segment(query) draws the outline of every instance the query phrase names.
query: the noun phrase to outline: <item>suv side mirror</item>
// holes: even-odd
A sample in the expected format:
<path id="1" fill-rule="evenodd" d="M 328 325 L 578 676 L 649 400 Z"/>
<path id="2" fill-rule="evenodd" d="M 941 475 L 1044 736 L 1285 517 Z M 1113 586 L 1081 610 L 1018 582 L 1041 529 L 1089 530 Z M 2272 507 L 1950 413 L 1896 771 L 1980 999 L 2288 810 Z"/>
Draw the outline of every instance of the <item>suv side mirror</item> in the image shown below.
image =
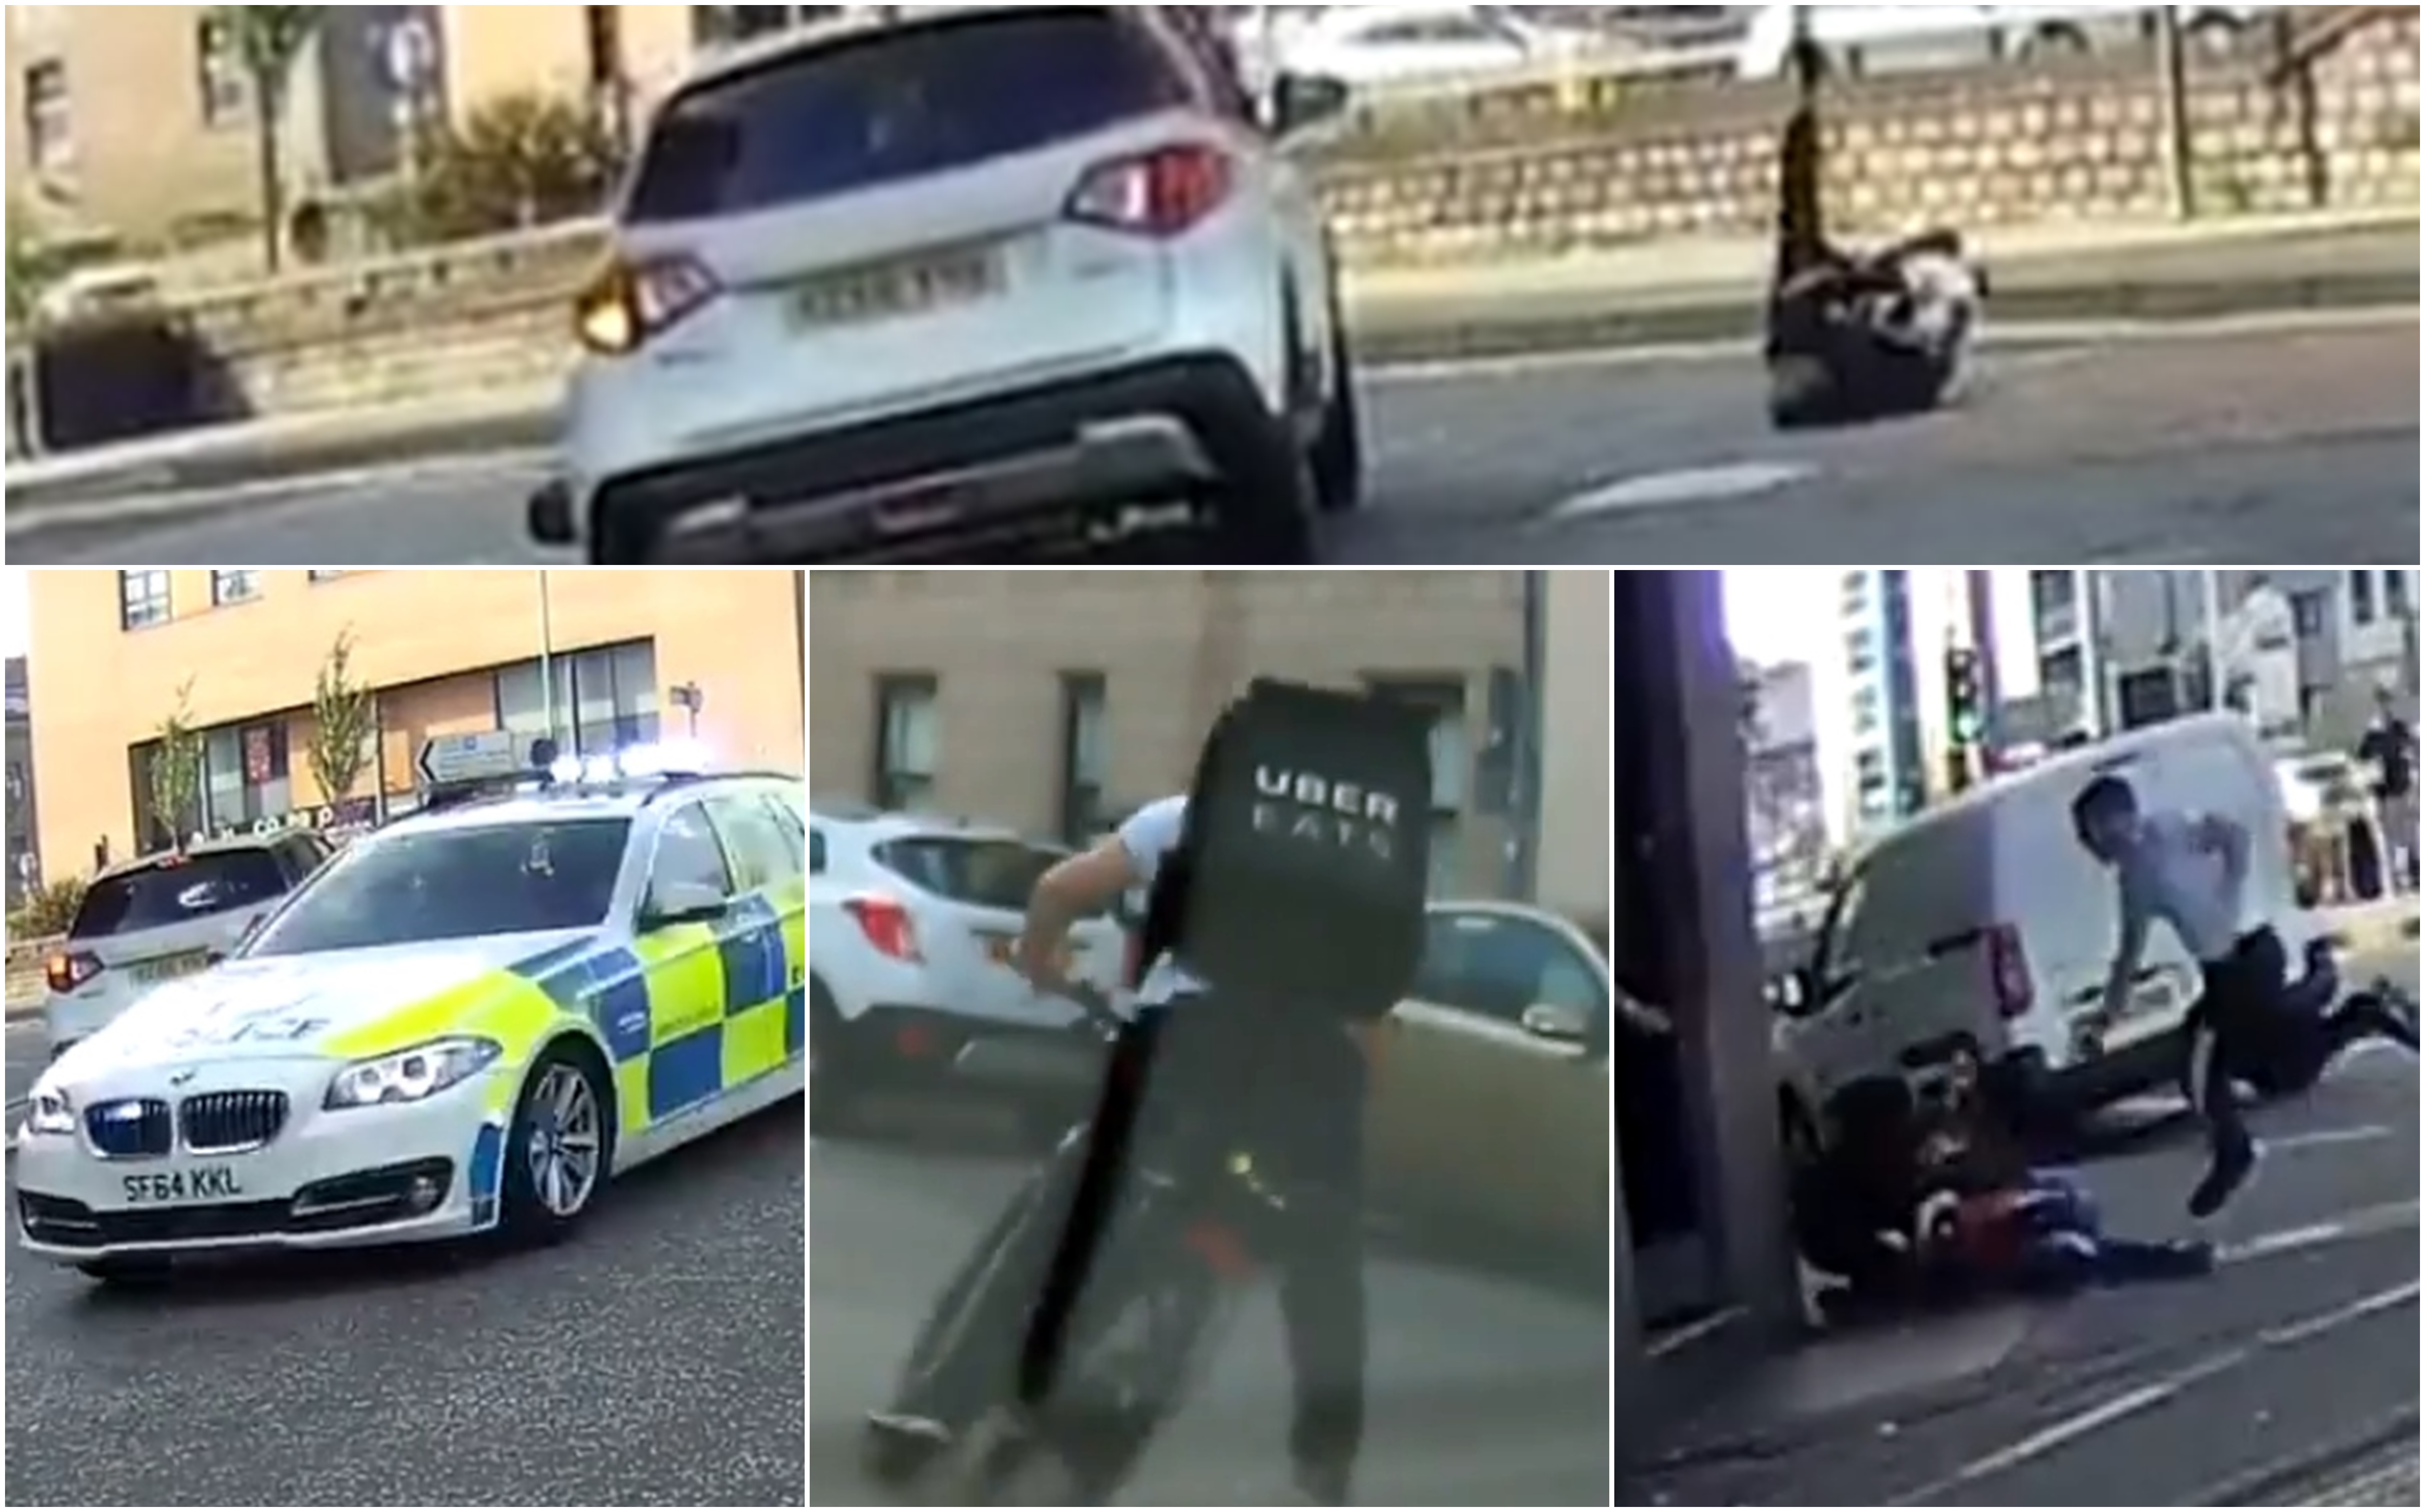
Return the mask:
<path id="1" fill-rule="evenodd" d="M 1272 135 L 1284 140 L 1346 116 L 1352 101 L 1352 88 L 1343 80 L 1331 76 L 1282 72 L 1272 87 L 1270 109 Z"/>
<path id="2" fill-rule="evenodd" d="M 723 917 L 730 902 L 719 889 L 695 882 L 673 881 L 653 884 L 639 915 L 638 929 L 644 933 L 673 927 L 710 921 Z"/>

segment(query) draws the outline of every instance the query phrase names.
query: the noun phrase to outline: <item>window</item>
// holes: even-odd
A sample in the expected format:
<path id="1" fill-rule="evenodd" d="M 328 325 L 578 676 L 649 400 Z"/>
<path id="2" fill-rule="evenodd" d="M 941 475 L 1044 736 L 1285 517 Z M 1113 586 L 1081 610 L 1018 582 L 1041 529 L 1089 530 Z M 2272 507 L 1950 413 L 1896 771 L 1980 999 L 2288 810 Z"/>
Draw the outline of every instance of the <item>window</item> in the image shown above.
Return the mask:
<path id="1" fill-rule="evenodd" d="M 1062 678 L 1063 784 L 1060 807 L 1062 838 L 1073 846 L 1085 845 L 1109 828 L 1104 804 L 1108 779 L 1107 733 L 1107 692 L 1104 678 L 1095 674 L 1068 674 Z"/>
<path id="2" fill-rule="evenodd" d="M 736 892 L 752 892 L 777 885 L 800 874 L 798 849 L 780 823 L 773 806 L 753 795 L 717 797 L 707 804 L 708 817 L 722 838 L 730 860 Z"/>
<path id="3" fill-rule="evenodd" d="M 243 829 L 265 820 L 281 819 L 293 811 L 288 731 L 282 722 L 208 731 L 203 737 L 203 828 L 215 833 Z"/>
<path id="4" fill-rule="evenodd" d="M 675 889 L 711 892 L 721 899 L 734 894 L 734 875 L 704 804 L 694 803 L 678 807 L 665 818 L 650 874 L 650 903 L 668 899 Z"/>
<path id="5" fill-rule="evenodd" d="M 1565 934 L 1535 920 L 1493 913 L 1437 909 L 1428 920 L 1425 951 L 1414 995 L 1421 1000 L 1511 1025 L 1520 1024 L 1528 1011 L 1542 1006 L 1567 1008 L 1596 1015 L 1607 1011 L 1608 998 L 1603 973 Z"/>
<path id="6" fill-rule="evenodd" d="M 2389 615 L 2396 619 L 2405 620 L 2415 616 L 2416 605 L 2415 581 L 2413 575 L 2404 571 L 2392 571 L 2386 575 L 2385 584 L 2385 604 Z"/>
<path id="7" fill-rule="evenodd" d="M 27 67 L 23 77 L 24 124 L 29 163 L 37 171 L 45 172 L 65 168 L 72 163 L 74 151 L 69 81 L 65 63 L 47 59 Z"/>
<path id="8" fill-rule="evenodd" d="M 1861 791 L 1866 795 L 1874 791 L 1882 791 L 1891 787 L 1891 772 L 1885 754 L 1875 748 L 1860 751 L 1855 759 L 1856 777 Z"/>
<path id="9" fill-rule="evenodd" d="M 1884 697 L 1880 690 L 1872 685 L 1865 685 L 1856 690 L 1852 700 L 1855 734 L 1862 736 L 1873 735 L 1882 729 L 1884 722 Z"/>
<path id="10" fill-rule="evenodd" d="M 524 740 L 547 737 L 557 740 L 565 755 L 600 756 L 658 740 L 662 727 L 653 642 L 637 642 L 552 658 L 546 676 L 537 661 L 503 669 L 494 675 L 498 728 Z"/>
<path id="11" fill-rule="evenodd" d="M 260 597 L 259 573 L 251 570 L 216 570 L 211 577 L 214 607 L 228 607 L 252 602 Z"/>
<path id="12" fill-rule="evenodd" d="M 731 216 L 818 201 L 1037 151 L 1191 103 L 1194 91 L 1179 68 L 1131 19 L 1109 8 L 991 8 L 899 31 L 871 30 L 852 40 L 717 77 L 676 95 L 661 113 L 640 166 L 626 215 L 640 225 Z"/>
<path id="13" fill-rule="evenodd" d="M 876 687 L 878 744 L 873 799 L 879 809 L 897 812 L 918 809 L 930 802 L 938 776 L 939 725 L 938 683 L 931 676 L 889 676 L 878 679 Z"/>
<path id="14" fill-rule="evenodd" d="M 1877 638 L 1866 630 L 1853 632 L 1846 640 L 1847 663 L 1851 674 L 1856 677 L 1871 676 L 1881 669 L 1882 663 L 1877 645 Z"/>
<path id="15" fill-rule="evenodd" d="M 2291 596 L 2291 605 L 2298 635 L 2303 640 L 2321 638 L 2330 632 L 2330 610 L 2329 596 L 2321 593 L 2309 592 Z"/>
<path id="16" fill-rule="evenodd" d="M 25 766 L 21 762 L 12 760 L 7 763 L 6 790 L 7 799 L 12 807 L 24 804 L 28 788 Z"/>
<path id="17" fill-rule="evenodd" d="M 892 841 L 877 848 L 874 855 L 879 864 L 936 898 L 979 909 L 1023 915 L 1041 877 L 1067 857 L 1065 852 L 1016 841 L 929 836 Z"/>
<path id="18" fill-rule="evenodd" d="M 370 836 L 339 853 L 313 877 L 243 953 L 249 958 L 282 957 L 435 941 L 591 929 L 605 920 L 631 828 L 623 819 L 589 819 L 550 823 L 504 824 Z"/>
<path id="19" fill-rule="evenodd" d="M 2378 623 L 2382 615 L 2378 594 L 2378 577 L 2372 570 L 2351 571 L 2348 578 L 2353 625 L 2361 629 L 2369 628 Z"/>
<path id="20" fill-rule="evenodd" d="M 72 939 L 106 937 L 181 925 L 273 901 L 287 892 L 293 883 L 270 850 L 265 848 L 215 851 L 181 858 L 167 858 L 95 883 L 85 897 L 70 928 Z"/>
<path id="21" fill-rule="evenodd" d="M 130 631 L 157 627 L 168 622 L 171 612 L 171 575 L 164 570 L 121 571 L 119 575 L 121 596 L 121 628 Z"/>
<path id="22" fill-rule="evenodd" d="M 213 16 L 200 22 L 197 28 L 197 75 L 201 116 L 204 126 L 217 127 L 239 123 L 249 117 L 251 88 L 233 30 L 225 20 Z"/>
<path id="23" fill-rule="evenodd" d="M 1431 802 L 1431 836 L 1432 889 L 1437 893 L 1453 893 L 1462 871 L 1460 831 L 1470 802 L 1469 791 L 1473 764 L 1467 721 L 1466 692 L 1463 682 L 1445 679 L 1401 679 L 1383 677 L 1369 680 L 1374 692 L 1431 712 L 1431 750 L 1434 788 Z"/>
<path id="24" fill-rule="evenodd" d="M 824 832 L 812 829 L 809 833 L 809 870 L 811 875 L 824 875 L 828 868 L 828 842 Z"/>

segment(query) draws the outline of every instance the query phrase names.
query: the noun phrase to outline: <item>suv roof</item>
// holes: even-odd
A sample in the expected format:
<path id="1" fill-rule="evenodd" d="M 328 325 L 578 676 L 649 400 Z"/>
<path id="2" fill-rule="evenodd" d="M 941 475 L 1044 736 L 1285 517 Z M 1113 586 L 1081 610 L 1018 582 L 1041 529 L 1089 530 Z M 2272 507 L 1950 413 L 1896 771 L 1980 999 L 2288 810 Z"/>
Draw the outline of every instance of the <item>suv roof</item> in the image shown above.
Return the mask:
<path id="1" fill-rule="evenodd" d="M 193 860 L 216 855 L 265 850 L 293 837 L 299 831 L 281 831 L 276 834 L 261 835 L 249 834 L 201 840 L 178 849 L 157 851 L 113 864 L 97 872 L 91 880 L 96 883 L 154 868 L 172 860 Z"/>
<path id="2" fill-rule="evenodd" d="M 913 34 L 943 25 L 1036 10 L 1035 5 L 936 3 L 906 7 L 850 8 L 797 27 L 720 49 L 692 64 L 674 91 L 676 96 L 881 33 Z M 1153 8 L 1106 5 L 1091 8 L 1136 13 L 1143 21 L 1153 21 Z"/>

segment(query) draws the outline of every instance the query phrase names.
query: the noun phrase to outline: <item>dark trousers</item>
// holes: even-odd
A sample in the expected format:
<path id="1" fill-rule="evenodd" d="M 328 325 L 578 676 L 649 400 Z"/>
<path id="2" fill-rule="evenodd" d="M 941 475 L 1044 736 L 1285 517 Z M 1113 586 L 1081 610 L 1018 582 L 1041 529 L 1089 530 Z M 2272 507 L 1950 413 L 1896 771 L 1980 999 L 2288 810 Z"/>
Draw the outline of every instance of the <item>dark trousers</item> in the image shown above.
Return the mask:
<path id="1" fill-rule="evenodd" d="M 1068 1322 L 1067 1267 L 1087 1260 L 1084 1213 L 1102 1206 L 1094 1180 L 1109 1168 L 1113 1183 L 1125 1182 L 1128 1149 L 1105 1151 L 1107 1137 L 1127 1147 L 1150 1143 L 1165 1120 L 1217 1116 L 1262 1120 L 1295 1185 L 1310 1195 L 1293 1209 L 1279 1254 L 1264 1256 L 1275 1267 L 1295 1396 L 1290 1447 L 1300 1464 L 1351 1466 L 1362 1440 L 1368 1333 L 1362 1226 L 1364 1064 L 1356 1046 L 1336 1025 L 1314 1024 L 1308 1029 L 1220 1020 L 1230 1005 L 1206 998 L 1155 1014 L 1116 1046 L 1095 1126 L 1073 1133 L 1024 1186 L 956 1276 L 936 1312 L 956 1335 L 939 1365 L 897 1407 L 959 1429 L 990 1407 L 1037 1330 L 1039 1310 Z"/>

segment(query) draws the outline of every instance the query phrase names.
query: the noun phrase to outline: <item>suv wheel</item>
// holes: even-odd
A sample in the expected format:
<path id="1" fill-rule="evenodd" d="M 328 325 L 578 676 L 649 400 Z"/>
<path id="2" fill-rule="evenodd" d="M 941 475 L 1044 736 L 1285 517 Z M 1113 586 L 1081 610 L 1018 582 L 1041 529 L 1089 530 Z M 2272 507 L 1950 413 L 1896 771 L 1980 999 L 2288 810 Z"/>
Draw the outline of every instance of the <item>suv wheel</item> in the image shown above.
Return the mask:
<path id="1" fill-rule="evenodd" d="M 1341 317 L 1334 310 L 1332 332 L 1332 390 L 1323 408 L 1310 459 L 1316 497 L 1321 513 L 1333 516 L 1351 514 L 1363 502 L 1366 469 L 1362 411 L 1358 380 Z"/>
<path id="2" fill-rule="evenodd" d="M 1322 505 L 1310 455 L 1289 436 L 1284 425 L 1275 425 L 1267 444 L 1257 447 L 1253 458 L 1232 470 L 1214 488 L 1211 507 L 1218 565 L 1229 566 L 1298 566 L 1315 565 L 1318 555 L 1315 520 Z"/>

